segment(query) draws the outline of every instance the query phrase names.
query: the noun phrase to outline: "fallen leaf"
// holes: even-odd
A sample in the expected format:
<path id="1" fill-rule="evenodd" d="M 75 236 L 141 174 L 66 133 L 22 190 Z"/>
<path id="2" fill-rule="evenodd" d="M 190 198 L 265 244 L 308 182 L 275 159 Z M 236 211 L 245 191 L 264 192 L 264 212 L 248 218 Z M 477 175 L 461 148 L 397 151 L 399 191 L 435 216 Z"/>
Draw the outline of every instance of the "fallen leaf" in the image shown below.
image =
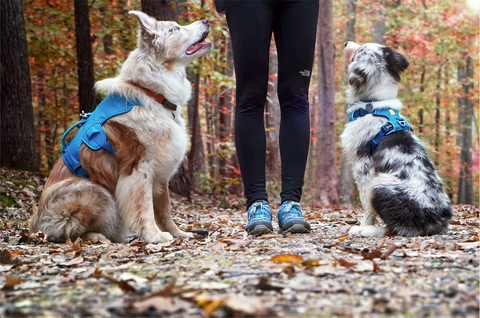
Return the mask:
<path id="1" fill-rule="evenodd" d="M 480 246 L 480 241 L 475 241 L 477 242 L 466 242 L 456 244 L 459 245 L 461 250 L 466 249 L 475 248 Z"/>
<path id="2" fill-rule="evenodd" d="M 420 245 L 419 249 L 421 250 L 425 249 L 429 244 L 430 246 L 430 242 L 426 241 L 423 241 Z"/>
<path id="3" fill-rule="evenodd" d="M 22 251 L 11 251 L 10 253 L 10 257 L 13 258 L 17 257 L 24 254 L 24 252 Z"/>
<path id="4" fill-rule="evenodd" d="M 316 276 L 335 275 L 340 274 L 339 271 L 336 266 L 331 265 L 327 265 L 325 266 L 320 266 L 315 268 L 314 271 L 314 275 Z"/>
<path id="5" fill-rule="evenodd" d="M 260 317 L 270 317 L 274 316 L 274 312 L 256 297 L 250 297 L 238 295 L 228 295 L 224 301 L 224 305 L 232 310 L 232 311 L 240 313 L 244 313 L 251 316 Z"/>
<path id="6" fill-rule="evenodd" d="M 357 265 L 356 263 L 352 263 L 345 260 L 339 258 L 335 258 L 338 263 L 342 266 L 347 267 L 353 267 Z"/>
<path id="7" fill-rule="evenodd" d="M 115 279 L 103 274 L 103 272 L 98 268 L 97 267 L 94 273 L 94 276 L 98 278 L 103 278 L 113 284 L 117 284 L 124 292 L 135 292 L 136 290 L 135 288 L 128 283 L 128 281 L 123 280 L 119 280 Z"/>
<path id="8" fill-rule="evenodd" d="M 272 256 L 274 257 L 270 258 L 270 261 L 275 262 L 284 263 L 299 262 L 303 261 L 303 259 L 301 255 L 287 254 L 280 254 L 282 255 Z"/>
<path id="9" fill-rule="evenodd" d="M 70 266 L 81 263 L 85 260 L 83 258 L 81 255 L 73 258 L 63 253 L 55 253 L 53 254 L 52 255 L 52 261 L 62 266 Z"/>
<path id="10" fill-rule="evenodd" d="M 375 266 L 376 264 L 371 260 L 360 260 L 360 261 L 356 263 L 353 269 L 356 272 L 373 271 L 375 270 Z M 377 265 L 377 269 L 379 269 L 378 267 Z"/>
<path id="11" fill-rule="evenodd" d="M 346 240 L 349 236 L 347 235 L 345 235 L 343 236 L 339 238 L 338 237 L 338 241 L 342 242 Z"/>
<path id="12" fill-rule="evenodd" d="M 7 250 L 1 250 L 0 255 L 0 263 L 4 264 L 8 264 L 15 263 L 12 260 L 11 253 Z"/>
<path id="13" fill-rule="evenodd" d="M 309 259 L 307 260 L 302 262 L 302 265 L 307 268 L 311 268 L 316 266 L 320 266 L 321 265 L 318 260 L 315 260 Z"/>
<path id="14" fill-rule="evenodd" d="M 223 299 L 212 298 L 208 298 L 208 296 L 204 294 L 196 297 L 197 305 L 205 309 L 205 315 L 210 316 L 213 314 L 213 313 L 217 308 L 222 306 L 225 302 Z"/>
<path id="15" fill-rule="evenodd" d="M 274 238 L 278 238 L 283 237 L 279 234 L 275 233 L 267 233 L 269 234 L 265 234 L 258 237 L 260 239 Z"/>
<path id="16" fill-rule="evenodd" d="M 191 305 L 187 302 L 179 299 L 168 297 L 154 296 L 156 297 L 150 297 L 145 300 L 134 303 L 132 307 L 141 312 L 144 312 L 152 309 L 159 313 L 164 312 L 170 313 L 174 313 L 178 311 L 188 309 Z"/>
<path id="17" fill-rule="evenodd" d="M 387 243 L 386 249 L 383 253 L 381 257 L 382 260 L 384 260 L 388 258 L 397 248 L 397 247 L 394 243 L 388 242 L 390 243 Z"/>
<path id="18" fill-rule="evenodd" d="M 375 258 L 381 258 L 382 254 L 383 255 L 381 251 L 378 249 L 376 249 L 371 252 L 365 252 L 361 253 L 361 254 L 365 260 L 373 260 Z"/>
<path id="19" fill-rule="evenodd" d="M 249 246 L 254 240 L 253 239 L 251 240 L 246 240 L 238 241 L 235 243 L 229 246 L 229 249 L 230 251 L 233 250 L 244 248 Z"/>
<path id="20" fill-rule="evenodd" d="M 264 290 L 269 290 L 280 291 L 286 287 L 282 285 L 271 283 L 270 283 L 267 277 L 263 276 L 262 277 L 261 276 L 257 285 L 255 285 L 256 290 L 257 289 Z"/>
<path id="21" fill-rule="evenodd" d="M 126 281 L 121 280 L 113 283 L 117 283 L 121 289 L 125 292 L 134 292 L 137 290 Z"/>
<path id="22" fill-rule="evenodd" d="M 20 279 L 8 276 L 5 276 L 6 280 L 6 285 L 10 287 L 12 287 L 21 283 L 23 281 L 21 280 Z"/>
<path id="23" fill-rule="evenodd" d="M 380 250 L 384 245 L 385 244 L 385 240 L 383 239 L 381 239 L 377 244 L 376 249 Z"/>
<path id="24" fill-rule="evenodd" d="M 80 238 L 77 238 L 73 244 L 69 238 L 67 242 L 67 243 L 73 246 L 72 247 L 72 248 L 64 252 L 66 254 L 72 257 L 77 257 L 81 255 L 82 251 L 81 245 L 80 242 Z"/>

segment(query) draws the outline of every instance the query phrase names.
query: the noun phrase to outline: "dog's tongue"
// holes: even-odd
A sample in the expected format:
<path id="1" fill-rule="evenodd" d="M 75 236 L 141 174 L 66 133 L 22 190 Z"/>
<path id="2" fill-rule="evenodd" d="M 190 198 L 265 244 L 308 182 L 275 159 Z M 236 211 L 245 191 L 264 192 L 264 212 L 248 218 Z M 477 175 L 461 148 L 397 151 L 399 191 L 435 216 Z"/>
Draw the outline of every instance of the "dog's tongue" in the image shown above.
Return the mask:
<path id="1" fill-rule="evenodd" d="M 193 54 L 201 49 L 207 45 L 207 42 L 200 42 L 202 43 L 197 43 L 192 45 L 186 50 L 186 54 L 189 55 Z"/>
<path id="2" fill-rule="evenodd" d="M 189 55 L 190 55 L 194 53 L 200 49 L 200 43 L 196 43 L 198 44 L 195 44 L 191 46 L 186 50 L 186 54 Z"/>

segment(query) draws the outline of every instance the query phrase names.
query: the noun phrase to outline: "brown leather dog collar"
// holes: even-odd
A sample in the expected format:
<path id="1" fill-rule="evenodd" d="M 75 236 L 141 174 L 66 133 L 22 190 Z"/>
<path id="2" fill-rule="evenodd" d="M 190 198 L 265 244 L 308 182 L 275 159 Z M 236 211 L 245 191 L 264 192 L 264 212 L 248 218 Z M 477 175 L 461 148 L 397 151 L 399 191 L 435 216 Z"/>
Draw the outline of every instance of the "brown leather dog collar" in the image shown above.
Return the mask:
<path id="1" fill-rule="evenodd" d="M 130 84 L 141 90 L 145 93 L 150 97 L 154 98 L 157 102 L 162 104 L 165 108 L 172 111 L 176 111 L 177 107 L 178 106 L 174 104 L 167 100 L 163 95 L 159 94 L 156 93 L 132 81 L 128 81 L 126 82 Z"/>

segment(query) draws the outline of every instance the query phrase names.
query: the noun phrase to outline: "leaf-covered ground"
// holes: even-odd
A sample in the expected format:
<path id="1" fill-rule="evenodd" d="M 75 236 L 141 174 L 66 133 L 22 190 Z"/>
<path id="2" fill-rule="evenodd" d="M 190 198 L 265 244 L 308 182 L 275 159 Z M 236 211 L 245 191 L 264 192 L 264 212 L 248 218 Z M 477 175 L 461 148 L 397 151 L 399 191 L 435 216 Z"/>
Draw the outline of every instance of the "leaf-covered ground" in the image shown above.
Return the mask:
<path id="1" fill-rule="evenodd" d="M 455 206 L 456 212 L 448 235 L 408 238 L 401 237 L 371 238 L 348 237 L 347 230 L 361 219 L 361 211 L 349 209 L 321 209 L 304 207 L 304 211 L 313 228 L 311 234 L 289 235 L 270 234 L 255 238 L 247 236 L 243 229 L 246 221 L 246 211 L 220 208 L 195 195 L 192 203 L 174 199 L 175 220 L 183 230 L 209 230 L 210 236 L 159 244 L 147 244 L 133 237 L 129 243 L 117 244 L 106 242 L 99 244 L 78 241 L 61 244 L 46 242 L 41 233 L 28 233 L 27 226 L 29 217 L 37 204 L 44 180 L 23 172 L 2 169 L 0 231 L 0 317 L 221 317 L 479 317 L 479 206 Z"/>

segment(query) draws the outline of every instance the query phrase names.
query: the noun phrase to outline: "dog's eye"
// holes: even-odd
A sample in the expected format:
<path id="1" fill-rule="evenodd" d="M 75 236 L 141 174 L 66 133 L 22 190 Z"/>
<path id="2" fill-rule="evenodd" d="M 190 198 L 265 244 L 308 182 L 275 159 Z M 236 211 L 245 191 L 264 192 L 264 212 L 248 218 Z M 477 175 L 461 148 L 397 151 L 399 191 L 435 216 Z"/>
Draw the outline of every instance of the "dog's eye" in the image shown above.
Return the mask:
<path id="1" fill-rule="evenodd" d="M 171 27 L 170 32 L 175 31 L 181 30 L 180 29 L 180 27 L 178 26 L 176 26 L 172 28 Z"/>

